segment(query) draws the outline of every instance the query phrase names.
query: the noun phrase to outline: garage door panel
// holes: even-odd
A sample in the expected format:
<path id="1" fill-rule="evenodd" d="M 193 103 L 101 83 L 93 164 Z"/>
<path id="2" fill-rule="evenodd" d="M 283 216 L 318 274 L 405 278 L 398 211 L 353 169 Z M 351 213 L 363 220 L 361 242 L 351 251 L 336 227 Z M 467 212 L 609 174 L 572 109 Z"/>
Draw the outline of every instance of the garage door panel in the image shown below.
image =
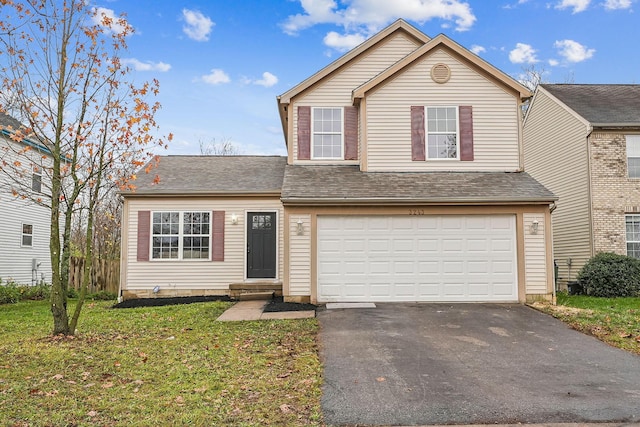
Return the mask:
<path id="1" fill-rule="evenodd" d="M 318 298 L 320 302 L 343 301 L 517 301 L 517 272 L 515 246 L 515 215 L 492 215 L 442 216 L 392 216 L 318 217 Z"/>

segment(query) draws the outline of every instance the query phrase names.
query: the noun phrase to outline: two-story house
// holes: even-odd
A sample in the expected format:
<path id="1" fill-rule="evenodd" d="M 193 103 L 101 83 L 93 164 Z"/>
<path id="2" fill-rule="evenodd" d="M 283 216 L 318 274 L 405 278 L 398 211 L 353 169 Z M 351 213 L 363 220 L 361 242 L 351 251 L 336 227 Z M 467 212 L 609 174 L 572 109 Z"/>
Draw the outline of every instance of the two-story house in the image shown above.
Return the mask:
<path id="1" fill-rule="evenodd" d="M 51 262 L 49 249 L 50 235 L 50 210 L 38 202 L 41 196 L 46 181 L 41 166 L 45 162 L 49 161 L 48 152 L 44 147 L 27 138 L 19 141 L 12 139 L 12 135 L 23 127 L 19 121 L 4 113 L 0 113 L 0 279 L 5 283 L 10 281 L 28 285 L 51 281 Z"/>
<path id="2" fill-rule="evenodd" d="M 526 170 L 559 197 L 553 216 L 554 257 L 559 269 L 559 283 L 563 286 L 569 281 L 575 280 L 578 272 L 589 258 L 600 252 L 612 252 L 640 258 L 640 85 L 586 84 L 542 84 L 537 89 L 524 121 L 524 149 Z"/>
<path id="3" fill-rule="evenodd" d="M 511 302 L 554 298 L 551 240 L 550 207 L 557 198 L 523 170 L 521 103 L 531 95 L 525 87 L 442 34 L 432 39 L 400 19 L 332 63 L 277 98 L 288 153 L 287 157 L 229 157 L 165 156 L 151 174 L 139 178 L 137 192 L 124 193 L 124 211 L 121 286 L 123 298 L 160 295 L 228 294 L 230 285 L 271 282 L 281 286 L 286 301 L 341 302 L 426 301 Z"/>

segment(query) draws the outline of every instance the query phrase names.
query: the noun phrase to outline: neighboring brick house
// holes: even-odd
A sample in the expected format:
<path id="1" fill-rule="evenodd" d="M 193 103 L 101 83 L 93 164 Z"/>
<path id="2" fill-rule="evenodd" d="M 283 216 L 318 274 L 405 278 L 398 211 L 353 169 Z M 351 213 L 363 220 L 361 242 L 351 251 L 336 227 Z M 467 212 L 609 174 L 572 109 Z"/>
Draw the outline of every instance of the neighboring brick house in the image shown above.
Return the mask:
<path id="1" fill-rule="evenodd" d="M 123 298 L 156 295 L 227 294 L 237 286 L 280 286 L 286 300 L 320 302 L 406 301 L 511 302 L 554 298 L 549 205 L 557 198 L 522 169 L 522 102 L 532 95 L 523 85 L 442 34 L 431 38 L 400 19 L 277 98 L 288 157 L 161 157 L 158 169 L 149 175 L 139 174 L 137 191 L 124 193 L 121 284 Z"/>
<path id="2" fill-rule="evenodd" d="M 524 121 L 524 150 L 526 171 L 557 195 L 559 199 L 553 218 L 554 257 L 559 269 L 558 281 L 563 287 L 567 281 L 575 280 L 579 270 L 590 257 L 601 252 L 614 252 L 640 258 L 640 85 L 580 84 L 542 84 L 536 91 Z"/>

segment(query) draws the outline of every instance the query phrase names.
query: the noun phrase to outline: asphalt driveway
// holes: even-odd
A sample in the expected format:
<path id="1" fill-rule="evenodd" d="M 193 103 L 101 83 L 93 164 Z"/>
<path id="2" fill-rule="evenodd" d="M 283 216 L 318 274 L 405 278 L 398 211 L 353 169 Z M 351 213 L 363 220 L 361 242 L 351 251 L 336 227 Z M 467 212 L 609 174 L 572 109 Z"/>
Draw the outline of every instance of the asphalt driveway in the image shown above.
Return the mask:
<path id="1" fill-rule="evenodd" d="M 325 421 L 331 425 L 351 424 L 370 425 L 463 424 L 593 422 L 640 422 L 640 357 L 611 347 L 595 339 L 572 330 L 551 317 L 524 306 L 491 304 L 380 304 L 374 309 L 319 310 L 321 354 L 325 367 L 322 405 Z"/>

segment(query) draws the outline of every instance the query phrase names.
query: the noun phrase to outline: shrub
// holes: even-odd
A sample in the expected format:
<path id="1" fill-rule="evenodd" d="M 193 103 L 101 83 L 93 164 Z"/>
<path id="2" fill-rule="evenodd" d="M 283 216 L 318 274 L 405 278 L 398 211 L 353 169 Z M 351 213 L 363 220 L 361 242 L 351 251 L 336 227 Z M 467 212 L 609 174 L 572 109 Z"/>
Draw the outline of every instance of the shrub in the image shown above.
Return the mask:
<path id="1" fill-rule="evenodd" d="M 0 284 L 0 304 L 4 304 L 17 303 L 21 298 L 21 293 L 19 287 L 12 283 L 13 282 L 9 282 L 4 284 Z"/>
<path id="2" fill-rule="evenodd" d="M 67 297 L 70 298 L 78 298 L 79 294 L 78 290 L 72 287 L 69 287 L 67 290 Z"/>
<path id="3" fill-rule="evenodd" d="M 46 284 L 40 284 L 33 286 L 20 286 L 21 296 L 21 300 L 44 300 L 50 298 L 51 290 L 51 286 Z"/>
<path id="4" fill-rule="evenodd" d="M 118 296 L 114 293 L 103 290 L 98 292 L 97 292 L 89 296 L 90 299 L 95 300 L 100 300 L 105 301 L 116 300 Z"/>
<path id="5" fill-rule="evenodd" d="M 599 253 L 588 261 L 580 271 L 578 275 L 578 281 L 587 295 L 602 297 L 617 297 L 640 296 L 640 260 L 632 257 L 610 253 Z"/>

